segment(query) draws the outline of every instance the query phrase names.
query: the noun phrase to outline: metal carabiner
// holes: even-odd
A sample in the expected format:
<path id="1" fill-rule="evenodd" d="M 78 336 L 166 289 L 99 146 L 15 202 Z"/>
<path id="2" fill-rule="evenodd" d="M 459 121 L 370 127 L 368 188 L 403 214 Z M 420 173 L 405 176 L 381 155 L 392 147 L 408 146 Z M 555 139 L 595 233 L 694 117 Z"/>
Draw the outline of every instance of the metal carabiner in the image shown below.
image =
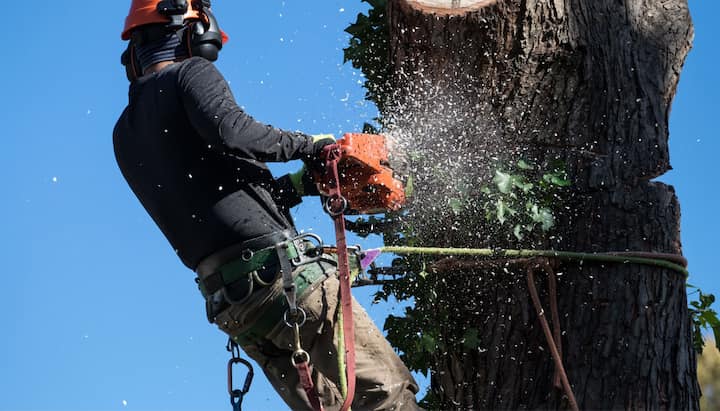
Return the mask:
<path id="1" fill-rule="evenodd" d="M 301 345 L 300 334 L 300 324 L 296 323 L 293 327 L 294 337 L 294 351 L 291 357 L 291 363 L 295 368 L 300 363 L 306 363 L 310 362 L 310 355 L 303 349 Z"/>
<path id="2" fill-rule="evenodd" d="M 228 392 L 230 396 L 230 400 L 234 411 L 241 411 L 242 403 L 245 395 L 249 392 L 254 374 L 253 366 L 247 361 L 233 355 L 233 358 L 228 363 Z M 241 364 L 247 367 L 248 371 L 242 389 L 233 389 L 233 366 L 236 364 Z"/>

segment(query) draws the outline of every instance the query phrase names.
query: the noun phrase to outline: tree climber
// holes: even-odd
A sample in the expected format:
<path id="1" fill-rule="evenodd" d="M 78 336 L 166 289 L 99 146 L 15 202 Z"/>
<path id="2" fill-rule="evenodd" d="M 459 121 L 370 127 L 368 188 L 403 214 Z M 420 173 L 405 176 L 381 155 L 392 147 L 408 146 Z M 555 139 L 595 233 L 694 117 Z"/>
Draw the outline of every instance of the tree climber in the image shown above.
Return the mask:
<path id="1" fill-rule="evenodd" d="M 291 364 L 294 342 L 294 330 L 286 325 L 285 288 L 279 272 L 290 263 L 287 250 L 282 251 L 278 244 L 306 252 L 314 247 L 310 237 L 298 235 L 288 209 L 300 202 L 303 195 L 318 195 L 310 171 L 323 167 L 321 149 L 335 140 L 329 135 L 314 136 L 282 130 L 259 123 L 238 107 L 226 81 L 213 64 L 227 39 L 211 11 L 209 1 L 163 0 L 133 0 L 121 39 L 130 41 L 122 59 L 130 84 L 128 105 L 115 126 L 113 137 L 116 160 L 128 184 L 186 266 L 194 271 L 206 304 L 208 319 L 239 343 L 245 352 L 263 368 L 265 375 L 291 409 L 312 409 L 312 404 Z M 327 410 L 337 410 L 342 403 L 336 350 L 334 346 L 338 283 L 333 255 L 291 266 L 299 311 L 305 320 L 300 333 L 304 347 L 312 359 L 312 377 L 319 399 Z M 354 301 L 357 389 L 352 405 L 355 410 L 417 410 L 415 398 L 418 388 L 409 371 L 362 308 Z M 306 165 L 299 171 L 275 180 L 265 162 L 286 162 L 299 159 Z"/>

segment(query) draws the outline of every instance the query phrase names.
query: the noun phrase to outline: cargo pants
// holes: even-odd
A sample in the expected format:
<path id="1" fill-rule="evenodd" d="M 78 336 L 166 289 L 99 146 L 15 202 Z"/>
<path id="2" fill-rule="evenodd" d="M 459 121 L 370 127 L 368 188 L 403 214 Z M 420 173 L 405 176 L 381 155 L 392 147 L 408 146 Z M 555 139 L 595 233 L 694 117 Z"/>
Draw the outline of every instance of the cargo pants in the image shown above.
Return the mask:
<path id="1" fill-rule="evenodd" d="M 356 370 L 356 389 L 352 407 L 353 411 L 379 410 L 412 411 L 420 409 L 417 405 L 415 396 L 420 389 L 407 368 L 359 303 L 353 297 L 353 314 L 355 330 Z M 300 332 L 302 348 L 309 353 L 313 381 L 324 408 L 328 411 L 339 410 L 344 400 L 340 391 L 336 331 L 336 323 L 339 293 L 339 281 L 335 265 L 325 262 L 300 267 L 296 270 L 321 270 L 319 277 L 298 299 L 298 306 L 306 312 L 307 319 Z M 242 346 L 243 350 L 259 365 L 274 388 L 292 410 L 313 410 L 291 362 L 291 355 L 294 351 L 294 331 L 278 317 L 276 326 L 263 338 Z M 279 280 L 271 286 L 256 292 L 242 304 L 230 306 L 217 317 L 216 322 L 220 329 L 232 336 L 244 332 L 263 314 L 263 308 L 276 298 L 285 298 Z"/>

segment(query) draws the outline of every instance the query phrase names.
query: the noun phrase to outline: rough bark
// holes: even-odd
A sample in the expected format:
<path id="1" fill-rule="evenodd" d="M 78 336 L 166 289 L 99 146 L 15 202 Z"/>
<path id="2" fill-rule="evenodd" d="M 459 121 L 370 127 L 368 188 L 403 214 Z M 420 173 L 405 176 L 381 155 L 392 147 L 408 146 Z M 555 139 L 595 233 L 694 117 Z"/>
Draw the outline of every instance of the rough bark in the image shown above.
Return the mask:
<path id="1" fill-rule="evenodd" d="M 459 134 L 470 136 L 467 151 L 477 150 L 478 156 L 530 156 L 540 163 L 561 158 L 568 166 L 574 187 L 559 203 L 566 211 L 560 217 L 555 238 L 537 240 L 531 245 L 587 252 L 626 251 L 681 253 L 679 204 L 672 187 L 651 180 L 669 170 L 668 121 L 670 106 L 693 33 L 686 0 L 493 0 L 468 8 L 439 10 L 412 0 L 389 1 L 390 56 L 397 93 L 392 111 L 421 111 L 429 87 L 438 87 L 455 96 L 462 106 L 449 107 L 469 113 L 464 123 L 433 132 L 439 140 Z M 559 298 L 565 365 L 581 409 L 697 409 L 699 396 L 684 280 L 677 272 L 641 266 L 562 263 Z M 507 269 L 458 269 L 453 273 L 473 281 L 437 281 L 438 300 L 453 301 L 452 307 L 433 321 L 443 321 L 444 341 L 460 341 L 464 328 L 478 327 L 481 349 L 467 351 L 460 343 L 447 353 L 436 352 L 432 383 L 444 409 L 561 409 L 567 405 L 562 393 L 552 386 L 553 365 L 529 298 L 522 271 Z M 481 219 L 469 220 L 461 227 L 438 237 L 436 226 L 418 234 L 425 245 L 516 247 L 506 240 L 476 234 L 488 228 Z M 412 128 L 418 116 L 396 116 L 396 126 Z"/>

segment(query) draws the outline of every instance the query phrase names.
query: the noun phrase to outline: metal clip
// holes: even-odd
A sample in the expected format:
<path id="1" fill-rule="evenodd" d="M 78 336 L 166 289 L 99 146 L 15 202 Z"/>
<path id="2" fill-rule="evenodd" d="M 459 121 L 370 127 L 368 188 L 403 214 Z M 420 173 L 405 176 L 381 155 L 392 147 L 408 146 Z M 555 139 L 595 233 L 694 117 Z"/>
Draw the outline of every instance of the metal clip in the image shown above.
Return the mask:
<path id="1" fill-rule="evenodd" d="M 304 233 L 291 240 L 297 251 L 297 256 L 291 260 L 294 267 L 309 264 L 320 261 L 322 257 L 322 251 L 324 244 L 320 236 L 313 233 Z M 316 243 L 316 247 L 308 251 L 306 241 Z M 318 250 L 316 255 L 310 255 L 310 251 Z"/>
<path id="2" fill-rule="evenodd" d="M 297 309 L 297 305 L 296 286 L 294 282 L 292 265 L 288 255 L 289 242 L 283 242 L 276 244 L 275 248 L 277 253 L 282 275 L 282 284 L 291 315 L 296 315 Z"/>
<path id="3" fill-rule="evenodd" d="M 310 355 L 306 351 L 302 349 L 300 338 L 300 333 L 299 329 L 300 325 L 296 323 L 293 328 L 294 336 L 294 346 L 295 350 L 291 357 L 291 364 L 295 367 L 297 367 L 297 364 L 302 363 L 310 362 Z"/>
<path id="4" fill-rule="evenodd" d="M 228 363 L 227 369 L 228 377 L 228 392 L 230 396 L 230 401 L 234 411 L 241 411 L 244 397 L 249 392 L 252 382 L 254 371 L 252 365 L 246 360 L 240 358 L 239 347 L 232 339 L 228 340 L 227 350 L 231 352 L 231 358 Z M 234 389 L 233 378 L 233 366 L 236 364 L 242 364 L 248 369 L 242 389 Z"/>

